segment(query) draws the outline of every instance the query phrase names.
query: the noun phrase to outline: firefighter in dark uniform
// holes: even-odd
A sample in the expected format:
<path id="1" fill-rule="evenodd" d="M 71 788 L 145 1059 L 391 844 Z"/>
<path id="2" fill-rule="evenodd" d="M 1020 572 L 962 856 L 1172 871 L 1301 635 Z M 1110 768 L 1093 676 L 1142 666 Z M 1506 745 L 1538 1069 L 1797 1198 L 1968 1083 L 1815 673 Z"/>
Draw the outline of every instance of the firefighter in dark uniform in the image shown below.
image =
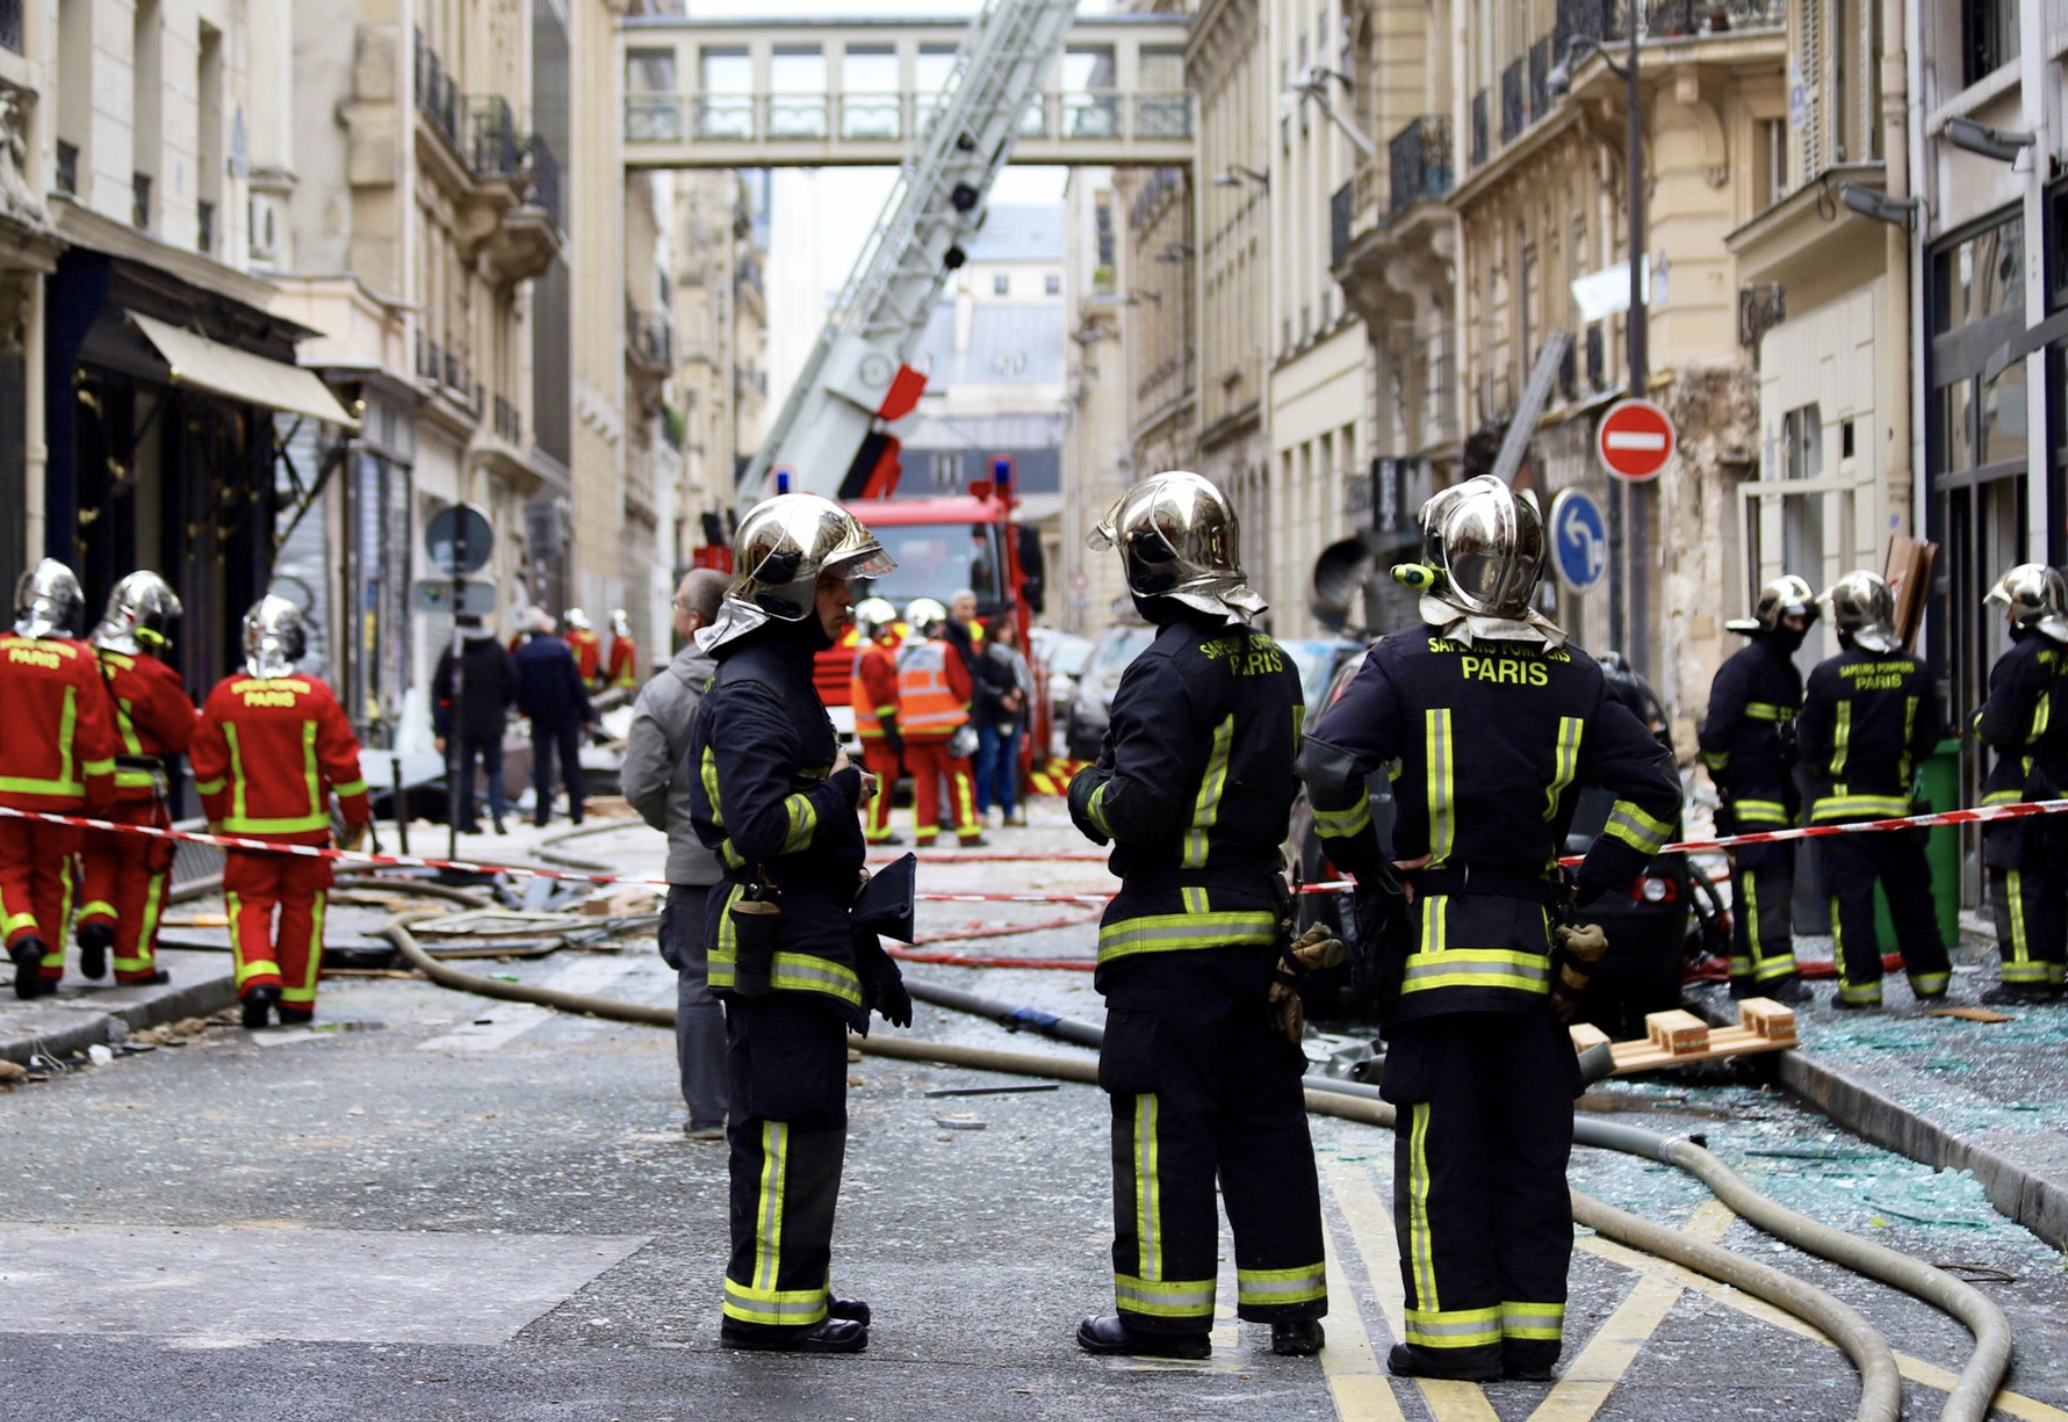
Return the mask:
<path id="1" fill-rule="evenodd" d="M 1987 602 L 2004 605 L 2013 643 L 1991 671 L 1988 698 L 1973 719 L 1976 736 L 1994 749 L 1996 761 L 1983 787 L 1985 806 L 2056 799 L 2068 793 L 2068 581 L 2057 569 L 2027 563 L 2009 571 L 1988 594 Z M 2068 823 L 2059 815 L 1989 822 L 1982 833 L 2002 965 L 1999 984 L 1982 995 L 1990 1005 L 2025 1004 L 2061 997 L 2068 968 Z"/>
<path id="2" fill-rule="evenodd" d="M 1730 620 L 1724 625 L 1752 640 L 1724 663 L 1713 680 L 1707 715 L 1698 734 L 1701 758 L 1722 798 L 1715 829 L 1720 836 L 1791 828 L 1800 813 L 1800 797 L 1794 781 L 1794 722 L 1802 704 L 1802 678 L 1793 659 L 1818 611 L 1813 590 L 1803 578 L 1788 574 L 1765 585 L 1752 618 Z M 1792 939 L 1795 843 L 1742 846 L 1730 852 L 1734 895 L 1730 991 L 1733 998 L 1765 997 L 1792 1004 L 1812 996 L 1797 975 Z"/>
<path id="3" fill-rule="evenodd" d="M 1096 984 L 1109 1003 L 1099 1082 L 1111 1097 L 1115 1211 L 1113 1263 L 1117 1313 L 1083 1319 L 1076 1340 L 1091 1353 L 1208 1357 L 1218 1270 L 1217 1177 L 1234 1234 L 1238 1317 L 1271 1324 L 1273 1352 L 1302 1356 L 1319 1350 L 1327 1301 L 1317 1178 L 1301 1090 L 1304 1054 L 1271 1024 L 1270 993 L 1289 907 L 1280 858 L 1296 784 L 1292 767 L 1304 714 L 1299 675 L 1274 642 L 1247 625 L 1265 606 L 1243 580 L 1235 514 L 1216 488 L 1195 473 L 1160 473 L 1127 492 L 1091 536 L 1093 548 L 1119 547 L 1134 603 L 1159 632 L 1121 678 L 1101 756 L 1070 783 L 1071 818 L 1097 844 L 1115 843 L 1110 865 L 1123 886 L 1102 917 Z"/>
<path id="4" fill-rule="evenodd" d="M 814 657 L 843 635 L 853 602 L 852 579 L 887 574 L 895 565 L 868 530 L 838 506 L 814 495 L 769 498 L 749 513 L 735 537 L 735 577 L 714 624 L 697 635 L 719 665 L 691 728 L 691 816 L 697 837 L 718 855 L 726 877 L 713 887 L 708 907 L 709 988 L 726 1005 L 732 1249 L 723 1289 L 722 1341 L 738 1348 L 853 1354 L 867 1346 L 868 1306 L 832 1297 L 828 1274 L 832 1230 L 845 1146 L 846 1034 L 866 1031 L 872 1006 L 898 1025 L 910 1025 L 912 1007 L 894 963 L 849 917 L 863 877 L 865 847 L 857 809 L 879 788 L 841 749 L 813 682 Z"/>
<path id="5" fill-rule="evenodd" d="M 1406 905 L 1381 957 L 1397 992 L 1387 1013 L 1383 1096 L 1397 1107 L 1395 1209 L 1406 1302 L 1406 1338 L 1387 1358 L 1394 1374 L 1471 1380 L 1547 1376 L 1560 1353 L 1573 1229 L 1566 1178 L 1579 1076 L 1572 1043 L 1553 1013 L 1554 944 L 1574 930 L 1553 924 L 1567 906 L 1625 890 L 1667 840 L 1682 804 L 1671 753 L 1606 689 L 1602 669 L 1531 605 L 1548 550 L 1535 502 L 1486 475 L 1441 492 L 1423 507 L 1424 563 L 1394 570 L 1397 579 L 1422 589 L 1422 626 L 1379 640 L 1357 677 L 1306 738 L 1299 765 L 1330 860 L 1376 895 L 1392 878 L 1371 819 L 1366 777 L 1384 767 L 1394 775 L 1395 839 Z M 1583 786 L 1603 785 L 1617 797 L 1571 888 L 1554 868 Z"/>
<path id="6" fill-rule="evenodd" d="M 1914 772 L 1940 741 L 1945 726 L 1933 678 L 1922 660 L 1902 650 L 1894 625 L 1894 597 L 1886 580 L 1869 571 L 1846 574 L 1823 594 L 1843 650 L 1813 669 L 1798 724 L 1798 749 L 1812 779 L 1811 825 L 1831 825 L 1903 817 L 1914 813 Z M 1821 840 L 1823 891 L 1830 897 L 1839 971 L 1838 1008 L 1871 1009 L 1882 1005 L 1884 967 L 1875 922 L 1874 888 L 1878 878 L 1886 893 L 1912 991 L 1922 1001 L 1946 996 L 1951 966 L 1937 923 L 1924 830 L 1841 834 Z"/>

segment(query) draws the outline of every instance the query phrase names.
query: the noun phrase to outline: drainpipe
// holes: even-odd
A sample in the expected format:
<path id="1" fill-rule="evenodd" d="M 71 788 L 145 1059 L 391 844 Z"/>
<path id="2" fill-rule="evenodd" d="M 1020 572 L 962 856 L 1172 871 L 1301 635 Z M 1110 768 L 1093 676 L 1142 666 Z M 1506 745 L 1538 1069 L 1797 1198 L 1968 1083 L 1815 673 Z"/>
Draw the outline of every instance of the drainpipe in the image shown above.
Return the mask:
<path id="1" fill-rule="evenodd" d="M 1887 400 L 1886 471 L 1883 477 L 1884 503 L 1890 514 L 1897 514 L 1907 493 L 1913 507 L 1907 514 L 1912 536 L 1922 538 L 1921 504 L 1915 496 L 1922 490 L 1921 464 L 1913 447 L 1911 377 L 1917 332 L 1912 330 L 1911 224 L 1885 225 L 1884 325 L 1890 336 L 1903 335 L 1899 346 L 1890 340 L 1891 354 L 1901 352 L 1893 379 L 1885 379 L 1881 397 Z M 1909 197 L 1911 180 L 1908 115 L 1912 86 L 1909 80 L 1910 60 L 1916 49 L 1907 43 L 1902 50 L 1889 51 L 1887 41 L 1905 33 L 1908 22 L 1905 0 L 1881 0 L 1884 47 L 1880 114 L 1887 194 L 1895 200 Z"/>

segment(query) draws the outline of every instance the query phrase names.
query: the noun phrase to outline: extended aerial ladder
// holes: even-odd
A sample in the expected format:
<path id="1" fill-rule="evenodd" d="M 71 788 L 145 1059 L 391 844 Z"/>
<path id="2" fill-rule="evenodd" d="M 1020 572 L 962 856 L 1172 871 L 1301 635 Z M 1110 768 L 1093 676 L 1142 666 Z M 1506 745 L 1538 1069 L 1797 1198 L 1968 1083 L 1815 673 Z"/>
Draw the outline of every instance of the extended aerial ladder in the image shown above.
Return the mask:
<path id="1" fill-rule="evenodd" d="M 1009 156 L 1020 119 L 1064 45 L 1077 0 L 986 0 L 960 47 L 937 107 L 929 117 L 807 362 L 737 491 L 741 513 L 777 488 L 771 472 L 786 473 L 789 490 L 853 499 L 884 490 L 895 470 L 898 444 L 884 428 L 916 409 L 926 378 L 908 364 L 949 275 L 966 261 L 967 245 L 983 223 L 985 200 Z"/>

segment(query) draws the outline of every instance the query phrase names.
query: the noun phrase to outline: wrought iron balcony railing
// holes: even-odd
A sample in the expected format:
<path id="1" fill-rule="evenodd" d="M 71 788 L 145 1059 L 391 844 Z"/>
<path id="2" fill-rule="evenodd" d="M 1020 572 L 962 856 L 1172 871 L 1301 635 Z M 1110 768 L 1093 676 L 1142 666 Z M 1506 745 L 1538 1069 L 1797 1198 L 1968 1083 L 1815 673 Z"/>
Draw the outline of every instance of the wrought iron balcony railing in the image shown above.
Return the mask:
<path id="1" fill-rule="evenodd" d="M 1440 200 L 1451 190 L 1455 180 L 1449 118 L 1440 114 L 1415 119 L 1389 141 L 1390 194 L 1389 216 L 1396 217 L 1421 200 Z"/>

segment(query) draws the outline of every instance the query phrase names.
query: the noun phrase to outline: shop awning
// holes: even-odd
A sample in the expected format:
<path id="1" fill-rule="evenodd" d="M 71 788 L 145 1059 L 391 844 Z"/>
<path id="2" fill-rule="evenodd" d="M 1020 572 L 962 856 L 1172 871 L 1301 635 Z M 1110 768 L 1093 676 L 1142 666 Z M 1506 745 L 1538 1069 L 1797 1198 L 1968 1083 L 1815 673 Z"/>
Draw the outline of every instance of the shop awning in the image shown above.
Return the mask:
<path id="1" fill-rule="evenodd" d="M 351 430 L 358 430 L 360 421 L 348 412 L 314 372 L 232 347 L 132 311 L 128 317 L 168 364 L 172 381 L 281 412 L 304 415 Z"/>

